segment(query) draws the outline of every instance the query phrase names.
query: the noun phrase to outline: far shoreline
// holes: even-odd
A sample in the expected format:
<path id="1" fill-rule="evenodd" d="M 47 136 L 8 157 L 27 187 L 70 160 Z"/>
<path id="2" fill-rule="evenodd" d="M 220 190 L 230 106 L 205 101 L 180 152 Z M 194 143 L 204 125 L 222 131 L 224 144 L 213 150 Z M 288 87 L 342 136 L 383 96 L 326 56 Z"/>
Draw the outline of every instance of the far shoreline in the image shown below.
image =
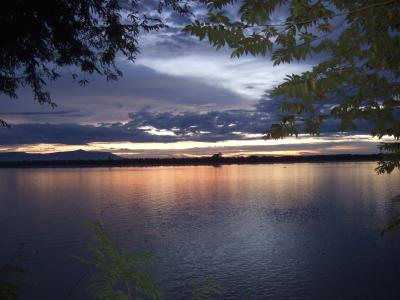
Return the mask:
<path id="1" fill-rule="evenodd" d="M 0 168 L 90 168 L 99 168 L 104 167 L 111 168 L 134 167 L 147 167 L 170 166 L 210 166 L 258 164 L 281 164 L 304 163 L 354 162 L 377 162 L 383 158 L 383 154 L 337 154 L 333 155 L 318 155 L 296 156 L 260 156 L 238 157 L 217 157 L 179 158 L 140 158 L 100 160 L 44 160 L 14 161 L 0 161 Z"/>

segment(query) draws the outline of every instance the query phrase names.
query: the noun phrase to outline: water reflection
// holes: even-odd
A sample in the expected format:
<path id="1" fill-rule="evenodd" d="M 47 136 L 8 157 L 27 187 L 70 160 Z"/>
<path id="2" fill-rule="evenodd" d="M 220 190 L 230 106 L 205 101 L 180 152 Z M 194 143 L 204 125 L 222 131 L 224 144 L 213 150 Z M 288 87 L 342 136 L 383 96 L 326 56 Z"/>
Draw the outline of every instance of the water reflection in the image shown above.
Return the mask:
<path id="1" fill-rule="evenodd" d="M 0 170 L 0 229 L 2 236 L 0 243 L 0 259 L 13 252 L 13 246 L 21 242 L 26 244 L 24 264 L 31 269 L 38 283 L 29 293 L 39 299 L 55 299 L 58 294 L 69 289 L 79 275 L 80 267 L 72 262 L 67 254 L 83 252 L 88 233 L 82 222 L 87 219 L 102 218 L 111 234 L 122 246 L 153 251 L 161 257 L 162 261 L 155 271 L 168 299 L 189 299 L 192 284 L 206 278 L 212 278 L 225 287 L 225 299 L 308 298 L 362 298 L 383 295 L 388 298 L 398 298 L 397 279 L 400 274 L 399 238 L 379 236 L 379 231 L 390 219 L 394 208 L 387 200 L 400 192 L 399 174 L 375 176 L 373 163 L 355 163 L 325 164 L 260 165 L 222 166 L 92 169 L 58 169 Z"/>

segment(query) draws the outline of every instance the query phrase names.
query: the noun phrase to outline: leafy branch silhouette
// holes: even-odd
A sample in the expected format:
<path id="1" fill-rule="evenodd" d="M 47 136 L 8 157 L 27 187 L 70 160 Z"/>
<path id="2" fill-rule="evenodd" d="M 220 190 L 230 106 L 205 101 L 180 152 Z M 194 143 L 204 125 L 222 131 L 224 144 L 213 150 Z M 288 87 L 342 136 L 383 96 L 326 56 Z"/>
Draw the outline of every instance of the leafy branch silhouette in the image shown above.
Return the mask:
<path id="1" fill-rule="evenodd" d="M 117 247 L 110 238 L 108 234 L 101 223 L 97 221 L 93 221 L 88 223 L 94 233 L 93 239 L 88 247 L 91 255 L 91 259 L 87 259 L 75 256 L 79 261 L 90 266 L 93 270 L 89 280 L 89 284 L 87 290 L 94 299 L 103 300 L 109 299 L 122 300 L 131 300 L 135 299 L 140 300 L 144 297 L 156 300 L 163 300 L 164 298 L 160 289 L 156 284 L 151 276 L 146 270 L 146 266 L 150 263 L 156 262 L 160 259 L 156 256 L 146 252 L 138 252 L 134 254 L 130 254 L 127 250 Z"/>

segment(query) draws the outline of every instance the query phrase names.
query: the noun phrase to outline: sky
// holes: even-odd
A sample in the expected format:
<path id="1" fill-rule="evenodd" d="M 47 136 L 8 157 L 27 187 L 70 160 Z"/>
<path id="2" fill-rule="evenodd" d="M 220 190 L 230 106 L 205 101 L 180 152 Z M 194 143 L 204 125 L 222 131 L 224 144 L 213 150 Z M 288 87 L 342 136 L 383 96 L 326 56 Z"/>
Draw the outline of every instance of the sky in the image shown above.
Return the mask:
<path id="1" fill-rule="evenodd" d="M 71 80 L 72 69 L 61 69 L 61 79 L 48 83 L 47 87 L 58 106 L 54 109 L 34 102 L 30 89 L 20 89 L 16 100 L 0 94 L 0 116 L 13 126 L 8 129 L 0 129 L 0 152 L 21 151 L 36 153 L 43 153 L 81 149 L 112 152 L 118 155 L 129 157 L 201 156 L 221 152 L 225 155 L 287 155 L 357 153 L 377 153 L 377 141 L 361 130 L 355 136 L 336 133 L 336 124 L 327 124 L 320 137 L 303 136 L 281 140 L 263 140 L 262 133 L 276 120 L 277 112 L 275 101 L 268 96 L 268 91 L 281 82 L 287 74 L 300 73 L 310 69 L 316 63 L 310 60 L 273 67 L 268 57 L 246 57 L 231 59 L 229 49 L 214 50 L 206 41 L 200 41 L 180 31 L 186 21 L 166 11 L 164 16 L 170 28 L 140 36 L 141 51 L 134 64 L 119 56 L 117 65 L 124 75 L 117 81 L 108 82 L 103 78 L 95 75 L 87 77 L 90 83 L 83 87 Z"/>

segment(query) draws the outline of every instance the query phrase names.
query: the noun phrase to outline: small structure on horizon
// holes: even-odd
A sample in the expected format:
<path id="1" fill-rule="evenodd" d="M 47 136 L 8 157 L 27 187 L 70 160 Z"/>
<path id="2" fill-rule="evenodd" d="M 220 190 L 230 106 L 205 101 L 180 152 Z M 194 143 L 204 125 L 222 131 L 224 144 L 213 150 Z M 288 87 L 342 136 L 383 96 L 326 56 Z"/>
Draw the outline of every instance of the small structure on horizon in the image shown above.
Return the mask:
<path id="1" fill-rule="evenodd" d="M 220 151 L 219 153 L 214 154 L 210 157 L 214 160 L 218 160 L 222 158 L 222 154 Z"/>

